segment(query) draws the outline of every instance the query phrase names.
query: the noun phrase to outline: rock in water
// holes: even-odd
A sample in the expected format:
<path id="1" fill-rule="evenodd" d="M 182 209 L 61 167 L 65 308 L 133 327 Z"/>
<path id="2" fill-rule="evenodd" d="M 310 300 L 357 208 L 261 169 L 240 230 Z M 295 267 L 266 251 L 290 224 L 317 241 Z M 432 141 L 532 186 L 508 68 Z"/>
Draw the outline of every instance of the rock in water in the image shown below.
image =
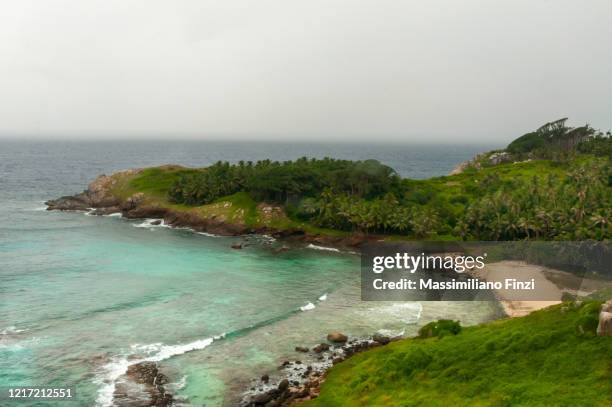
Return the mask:
<path id="1" fill-rule="evenodd" d="M 321 353 L 321 352 L 329 350 L 330 346 L 328 345 L 330 344 L 322 343 L 313 348 L 313 351 L 316 353 Z"/>
<path id="2" fill-rule="evenodd" d="M 377 333 L 373 335 L 373 340 L 378 343 L 382 345 L 385 345 L 389 343 L 390 342 L 390 338 L 387 336 Z"/>
<path id="3" fill-rule="evenodd" d="M 166 376 L 159 371 L 156 363 L 152 362 L 141 362 L 128 367 L 126 374 L 127 378 L 132 382 L 143 386 L 144 391 L 149 397 L 148 403 L 142 405 L 161 407 L 171 406 L 173 399 L 173 395 L 166 392 L 163 386 L 169 381 Z M 133 401 L 129 393 L 122 395 L 123 400 L 118 400 L 118 405 L 128 405 Z"/>
<path id="4" fill-rule="evenodd" d="M 234 249 L 242 249 L 242 247 L 243 247 L 241 243 L 235 243 L 231 245 L 231 248 Z"/>
<path id="5" fill-rule="evenodd" d="M 334 332 L 330 332 L 327 336 L 327 340 L 331 342 L 338 343 L 343 343 L 347 341 L 348 337 L 345 335 L 337 331 L 332 331 Z"/>
<path id="6" fill-rule="evenodd" d="M 92 206 L 87 196 L 83 193 L 77 195 L 73 196 L 65 196 L 54 200 L 50 200 L 44 203 L 48 206 L 47 210 L 87 210 Z"/>

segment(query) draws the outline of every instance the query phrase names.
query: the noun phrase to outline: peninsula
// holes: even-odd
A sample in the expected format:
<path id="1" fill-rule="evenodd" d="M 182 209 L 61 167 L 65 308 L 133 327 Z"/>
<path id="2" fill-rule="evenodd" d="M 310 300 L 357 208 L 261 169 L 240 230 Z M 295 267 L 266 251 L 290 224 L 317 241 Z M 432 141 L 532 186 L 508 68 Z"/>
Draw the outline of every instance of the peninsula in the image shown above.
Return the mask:
<path id="1" fill-rule="evenodd" d="M 506 149 L 482 154 L 462 165 L 452 175 L 422 180 L 402 179 L 393 169 L 375 160 L 356 161 L 301 158 L 295 161 L 219 162 L 205 168 L 190 168 L 174 165 L 122 171 L 109 176 L 101 175 L 82 193 L 48 201 L 49 210 L 92 210 L 93 214 L 101 215 L 120 212 L 126 218 L 156 218 L 171 226 L 182 227 L 219 235 L 268 234 L 273 236 L 340 246 L 357 246 L 369 239 L 402 240 L 517 240 L 528 239 L 551 240 L 604 240 L 612 237 L 611 164 L 612 138 L 587 126 L 576 128 L 567 127 L 564 118 L 546 125 L 513 141 Z"/>

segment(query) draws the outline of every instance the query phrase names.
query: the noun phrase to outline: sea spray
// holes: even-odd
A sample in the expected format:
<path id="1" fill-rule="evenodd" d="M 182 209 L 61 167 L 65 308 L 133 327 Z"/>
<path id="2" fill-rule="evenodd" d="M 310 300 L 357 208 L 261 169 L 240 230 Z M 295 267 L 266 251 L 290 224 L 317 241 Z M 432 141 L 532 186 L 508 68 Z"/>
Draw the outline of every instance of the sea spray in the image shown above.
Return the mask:
<path id="1" fill-rule="evenodd" d="M 315 309 L 317 307 L 311 302 L 310 302 L 305 305 L 301 307 L 300 308 L 301 311 L 307 311 Z"/>
<path id="2" fill-rule="evenodd" d="M 201 350 L 209 346 L 216 340 L 223 338 L 226 335 L 222 334 L 214 337 L 197 340 L 186 344 L 166 345 L 159 343 L 144 345 L 140 345 L 136 344 L 131 346 L 132 350 L 144 351 L 146 353 L 152 353 L 152 355 L 142 358 L 135 359 L 131 358 L 134 354 L 126 356 L 119 356 L 115 357 L 103 367 L 103 375 L 94 380 L 95 383 L 101 385 L 96 402 L 100 406 L 104 407 L 113 405 L 113 397 L 118 379 L 127 372 L 129 366 L 144 362 L 158 362 L 195 350 Z"/>
<path id="3" fill-rule="evenodd" d="M 312 244 L 305 246 L 309 249 L 319 250 L 323 251 L 340 252 L 340 250 L 336 248 L 330 247 L 321 246 Z"/>

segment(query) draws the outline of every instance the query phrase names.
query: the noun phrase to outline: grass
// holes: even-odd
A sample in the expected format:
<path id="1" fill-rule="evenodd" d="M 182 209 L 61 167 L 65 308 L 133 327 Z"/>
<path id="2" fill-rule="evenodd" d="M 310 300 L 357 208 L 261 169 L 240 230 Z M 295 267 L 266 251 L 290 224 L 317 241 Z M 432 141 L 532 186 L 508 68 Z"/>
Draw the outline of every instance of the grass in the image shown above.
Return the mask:
<path id="1" fill-rule="evenodd" d="M 457 209 L 461 208 L 467 203 L 478 198 L 480 192 L 476 187 L 486 181 L 487 177 L 498 176 L 501 183 L 519 180 L 528 181 L 535 177 L 543 178 L 551 174 L 561 177 L 566 174 L 568 169 L 567 165 L 556 164 L 548 160 L 535 160 L 529 162 L 500 164 L 492 167 L 485 167 L 478 171 L 469 169 L 465 172 L 457 175 L 437 177 L 423 180 L 405 180 L 404 182 L 410 186 L 412 194 L 411 198 L 417 203 L 438 202 L 448 202 Z M 465 201 L 461 202 L 460 197 L 465 197 Z"/>
<path id="2" fill-rule="evenodd" d="M 267 227 L 281 230 L 292 229 L 301 230 L 313 234 L 322 234 L 330 236 L 344 236 L 350 234 L 347 232 L 322 228 L 313 225 L 302 221 L 289 218 L 283 213 L 274 213 L 270 216 L 266 216 L 258 207 L 258 203 L 251 198 L 247 193 L 243 192 L 220 198 L 209 204 L 198 206 L 191 206 L 173 203 L 168 200 L 167 195 L 168 190 L 181 175 L 202 171 L 202 169 L 190 169 L 178 166 L 165 166 L 148 168 L 135 175 L 118 175 L 112 193 L 121 199 L 125 199 L 137 193 L 144 193 L 146 203 L 170 208 L 176 211 L 194 212 L 203 217 L 214 217 L 232 222 L 240 223 L 252 228 Z"/>
<path id="3" fill-rule="evenodd" d="M 541 310 L 522 318 L 506 319 L 463 329 L 458 335 L 439 338 L 403 340 L 359 354 L 333 367 L 329 372 L 319 397 L 303 405 L 307 407 L 332 406 L 521 406 L 612 406 L 612 338 L 594 336 L 600 302 L 588 302 L 580 306 L 568 303 Z"/>
<path id="4" fill-rule="evenodd" d="M 167 193 L 171 186 L 179 179 L 181 175 L 192 173 L 201 171 L 197 169 L 188 169 L 180 167 L 175 167 L 171 166 L 166 168 L 162 167 L 157 167 L 145 169 L 137 176 L 130 181 L 129 186 L 132 189 L 154 196 L 154 197 L 166 199 Z"/>

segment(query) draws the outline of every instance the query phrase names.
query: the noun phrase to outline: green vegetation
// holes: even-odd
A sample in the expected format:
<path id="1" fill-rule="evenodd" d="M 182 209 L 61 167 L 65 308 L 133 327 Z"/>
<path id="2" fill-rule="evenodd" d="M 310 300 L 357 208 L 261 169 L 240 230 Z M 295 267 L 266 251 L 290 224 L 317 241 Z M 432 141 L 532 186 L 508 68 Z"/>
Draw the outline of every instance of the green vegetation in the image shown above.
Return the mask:
<path id="1" fill-rule="evenodd" d="M 319 397 L 306 403 L 306 407 L 331 406 L 449 406 L 507 406 L 511 405 L 532 406 L 612 406 L 612 382 L 611 378 L 612 342 L 609 337 L 596 337 L 595 332 L 600 302 L 586 302 L 581 305 L 566 303 L 535 312 L 525 317 L 501 320 L 477 326 L 464 328 L 459 334 L 425 339 L 406 339 L 356 355 L 332 368 L 329 372 Z"/>
<path id="2" fill-rule="evenodd" d="M 612 145 L 609 133 L 605 136 L 600 132 L 587 125 L 575 128 L 566 126 L 567 117 L 546 124 L 542 126 L 534 132 L 528 133 L 518 138 L 508 145 L 506 151 L 514 156 L 513 158 L 518 159 L 526 157 L 529 158 L 541 158 L 554 159 L 559 157 L 566 153 L 571 152 L 577 149 L 582 152 L 586 152 L 603 156 L 612 154 Z"/>
<path id="3" fill-rule="evenodd" d="M 462 328 L 459 322 L 445 319 L 442 319 L 437 321 L 433 321 L 427 324 L 419 329 L 419 338 L 442 337 L 448 335 L 456 335 L 460 333 Z"/>
<path id="4" fill-rule="evenodd" d="M 221 197 L 242 191 L 247 192 L 258 201 L 268 201 L 288 204 L 309 197 L 318 196 L 323 189 L 331 189 L 338 193 L 345 194 L 358 198 L 369 199 L 379 196 L 389 191 L 398 183 L 399 179 L 393 170 L 375 160 L 357 161 L 337 160 L 328 158 L 320 160 L 301 158 L 295 161 L 277 162 L 268 160 L 258 161 L 257 163 L 240 161 L 236 166 L 225 162 L 219 162 L 198 173 L 184 174 L 168 191 L 169 198 L 175 202 L 197 205 L 209 203 Z"/>
<path id="5" fill-rule="evenodd" d="M 308 232 L 334 234 L 360 233 L 386 235 L 388 239 L 487 240 L 515 240 L 528 239 L 555 240 L 610 239 L 612 235 L 612 202 L 611 137 L 594 131 L 587 126 L 576 129 L 566 127 L 565 119 L 550 123 L 510 144 L 507 151 L 482 155 L 461 174 L 422 180 L 401 179 L 391 168 L 375 160 L 357 161 L 301 158 L 295 161 L 277 162 L 268 160 L 233 164 L 221 161 L 207 168 L 194 169 L 172 166 L 147 169 L 127 180 L 122 180 L 115 188 L 116 195 L 125 198 L 136 192 L 144 192 L 149 203 L 168 206 L 177 210 L 194 211 L 205 216 L 217 216 L 255 228 L 264 226 L 282 229 L 300 229 Z M 281 208 L 266 214 L 261 212 L 261 205 Z"/>

